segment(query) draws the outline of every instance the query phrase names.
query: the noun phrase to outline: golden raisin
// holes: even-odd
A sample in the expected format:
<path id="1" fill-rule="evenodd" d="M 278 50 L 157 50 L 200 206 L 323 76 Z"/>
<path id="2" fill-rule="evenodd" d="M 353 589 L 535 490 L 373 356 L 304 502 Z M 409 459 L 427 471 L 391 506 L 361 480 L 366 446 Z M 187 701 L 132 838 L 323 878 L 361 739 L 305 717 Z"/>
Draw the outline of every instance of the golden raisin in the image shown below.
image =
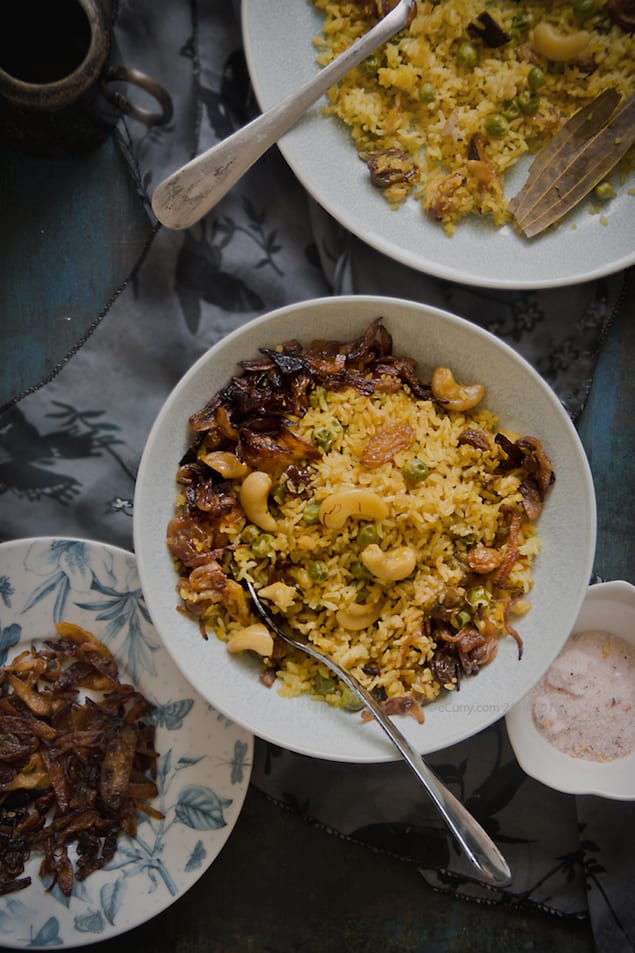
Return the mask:
<path id="1" fill-rule="evenodd" d="M 486 574 L 496 569 L 500 566 L 502 560 L 501 556 L 497 550 L 478 543 L 468 554 L 468 563 L 473 572 L 480 574 Z"/>
<path id="2" fill-rule="evenodd" d="M 415 436 L 413 428 L 407 425 L 398 425 L 394 427 L 385 427 L 378 429 L 368 441 L 360 457 L 361 463 L 366 467 L 372 469 L 378 467 L 392 459 L 397 452 L 404 450 L 411 446 Z"/>

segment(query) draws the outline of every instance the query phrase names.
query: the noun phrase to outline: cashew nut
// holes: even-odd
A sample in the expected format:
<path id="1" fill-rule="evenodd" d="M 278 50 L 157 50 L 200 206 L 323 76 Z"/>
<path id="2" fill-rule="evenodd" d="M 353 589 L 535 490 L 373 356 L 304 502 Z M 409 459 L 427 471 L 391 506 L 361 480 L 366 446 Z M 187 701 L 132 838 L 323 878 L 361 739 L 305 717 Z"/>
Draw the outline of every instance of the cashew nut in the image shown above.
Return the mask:
<path id="1" fill-rule="evenodd" d="M 272 478 L 265 471 L 253 471 L 246 476 L 241 485 L 240 492 L 240 501 L 247 518 L 261 529 L 267 532 L 275 532 L 277 525 L 275 520 L 268 510 L 268 496 L 272 486 Z"/>
<path id="2" fill-rule="evenodd" d="M 336 612 L 335 617 L 338 624 L 344 628 L 356 631 L 363 629 L 372 624 L 378 619 L 381 613 L 381 605 L 375 603 L 363 604 L 353 603 L 348 606 Z"/>
<path id="3" fill-rule="evenodd" d="M 278 581 L 259 589 L 259 596 L 272 602 L 282 611 L 286 611 L 293 603 L 297 595 L 295 587 L 288 585 L 282 581 Z"/>
<path id="4" fill-rule="evenodd" d="M 376 492 L 366 489 L 345 489 L 331 494 L 322 501 L 319 514 L 321 523 L 329 529 L 338 529 L 343 527 L 348 518 L 375 520 L 382 520 L 389 514 L 388 505 Z"/>
<path id="5" fill-rule="evenodd" d="M 557 31 L 552 24 L 545 22 L 539 22 L 532 31 L 530 44 L 534 51 L 551 61 L 560 62 L 567 62 L 575 60 L 585 50 L 589 40 L 589 33 L 583 29 L 570 34 L 562 34 Z"/>
<path id="6" fill-rule="evenodd" d="M 273 638 L 270 633 L 264 625 L 260 623 L 255 623 L 234 632 L 227 641 L 227 648 L 230 653 L 234 654 L 250 650 L 264 657 L 271 656 L 273 649 Z"/>
<path id="7" fill-rule="evenodd" d="M 233 453 L 225 451 L 215 451 L 204 454 L 202 457 L 203 462 L 227 479 L 243 477 L 248 473 L 249 467 L 237 458 Z"/>
<path id="8" fill-rule="evenodd" d="M 431 386 L 433 395 L 437 400 L 441 401 L 446 409 L 459 412 L 473 409 L 483 398 L 485 390 L 483 384 L 461 385 L 455 381 L 452 371 L 446 367 L 436 367 L 432 375 Z"/>
<path id="9" fill-rule="evenodd" d="M 360 556 L 361 560 L 368 570 L 377 578 L 384 581 L 397 581 L 405 578 L 411 574 L 416 565 L 416 554 L 410 547 L 404 546 L 388 551 L 382 550 L 378 544 L 371 544 L 362 551 Z"/>

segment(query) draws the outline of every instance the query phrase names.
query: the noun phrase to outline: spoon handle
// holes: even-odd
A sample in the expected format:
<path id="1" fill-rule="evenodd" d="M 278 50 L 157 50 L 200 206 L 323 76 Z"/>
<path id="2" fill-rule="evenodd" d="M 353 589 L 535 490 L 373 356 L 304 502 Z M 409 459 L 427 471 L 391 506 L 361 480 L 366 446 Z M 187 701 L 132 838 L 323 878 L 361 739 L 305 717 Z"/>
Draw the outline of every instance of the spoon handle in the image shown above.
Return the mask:
<path id="1" fill-rule="evenodd" d="M 426 790 L 458 842 L 472 863 L 479 871 L 484 880 L 493 885 L 502 886 L 509 883 L 511 879 L 510 868 L 495 844 L 477 821 L 437 777 L 411 745 L 374 697 L 357 679 L 327 655 L 320 652 L 309 643 L 295 638 L 288 629 L 277 622 L 260 600 L 252 583 L 247 579 L 245 583 L 257 611 L 270 628 L 289 644 L 327 666 L 364 704 L 396 747 L 421 784 Z"/>
<path id="2" fill-rule="evenodd" d="M 479 871 L 483 879 L 494 885 L 501 886 L 511 883 L 511 871 L 503 856 L 486 832 L 464 806 L 439 779 L 410 744 L 392 721 L 362 685 L 358 686 L 364 694 L 366 704 L 371 712 L 398 749 L 417 778 L 427 791 L 454 836 L 472 863 Z"/>
<path id="3" fill-rule="evenodd" d="M 158 220 L 168 228 L 181 229 L 189 227 L 211 210 L 214 206 L 267 150 L 284 135 L 307 110 L 334 84 L 365 58 L 408 24 L 416 11 L 416 0 L 400 0 L 399 4 L 367 33 L 325 67 L 311 80 L 276 106 L 268 110 L 227 138 L 178 169 L 159 184 L 152 197 L 152 208 Z"/>
<path id="4" fill-rule="evenodd" d="M 413 748 L 392 720 L 388 717 L 374 697 L 356 679 L 334 662 L 320 655 L 320 659 L 332 668 L 343 682 L 363 700 L 368 709 L 397 748 L 417 778 L 427 791 L 448 826 L 468 857 L 487 882 L 499 886 L 507 884 L 511 881 L 510 868 L 497 847 L 481 826 L 456 797 L 450 792 Z"/>

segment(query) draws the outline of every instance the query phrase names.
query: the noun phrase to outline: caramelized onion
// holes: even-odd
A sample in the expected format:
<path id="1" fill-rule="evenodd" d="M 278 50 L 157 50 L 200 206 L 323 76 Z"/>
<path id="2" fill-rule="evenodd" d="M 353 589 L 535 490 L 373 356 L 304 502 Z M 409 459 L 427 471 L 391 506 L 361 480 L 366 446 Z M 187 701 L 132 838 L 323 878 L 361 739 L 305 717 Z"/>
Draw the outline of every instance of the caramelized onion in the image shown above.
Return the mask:
<path id="1" fill-rule="evenodd" d="M 148 803 L 159 793 L 155 782 L 157 757 L 154 745 L 154 727 L 147 717 L 153 708 L 140 692 L 119 680 L 116 661 L 108 649 L 89 632 L 69 622 L 56 625 L 60 637 L 41 648 L 31 647 L 0 671 L 0 895 L 29 887 L 32 878 L 22 875 L 29 856 L 36 850 L 44 855 L 39 870 L 49 889 L 55 884 L 66 897 L 72 893 L 74 880 L 82 880 L 114 858 L 120 833 L 135 835 L 139 810 L 162 818 Z M 101 700 L 81 696 L 81 692 L 98 687 L 104 690 Z M 77 844 L 77 859 L 72 863 L 68 847 Z"/>

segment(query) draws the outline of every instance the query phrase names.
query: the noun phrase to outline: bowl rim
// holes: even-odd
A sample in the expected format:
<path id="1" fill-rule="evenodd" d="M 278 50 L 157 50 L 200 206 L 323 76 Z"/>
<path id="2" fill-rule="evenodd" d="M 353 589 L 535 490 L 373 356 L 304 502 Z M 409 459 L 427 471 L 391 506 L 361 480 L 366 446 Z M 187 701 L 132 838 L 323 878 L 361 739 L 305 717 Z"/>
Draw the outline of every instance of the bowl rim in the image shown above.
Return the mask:
<path id="1" fill-rule="evenodd" d="M 391 318 L 402 328 L 405 321 L 429 318 L 439 335 L 441 324 L 449 323 L 455 342 L 461 333 L 468 332 L 470 340 L 479 339 L 490 349 L 505 356 L 534 382 L 548 408 L 559 420 L 551 426 L 568 436 L 567 445 L 575 450 L 579 485 L 585 502 L 583 531 L 584 553 L 579 563 L 580 577 L 568 599 L 572 617 L 580 608 L 592 570 L 596 535 L 596 501 L 589 462 L 575 427 L 555 392 L 526 359 L 507 343 L 468 319 L 432 305 L 394 296 L 366 295 L 332 295 L 298 301 L 263 313 L 233 331 L 204 352 L 181 377 L 158 412 L 147 439 L 138 469 L 133 520 L 133 531 L 141 581 L 155 626 L 162 638 L 166 628 L 176 629 L 159 616 L 162 607 L 155 604 L 151 563 L 159 549 L 164 547 L 164 533 L 155 539 L 155 553 L 144 535 L 144 521 L 154 516 L 148 494 L 158 493 L 151 485 L 158 466 L 166 470 L 165 456 L 157 458 L 157 447 L 163 427 L 169 430 L 176 403 L 187 401 L 200 376 L 220 358 L 224 384 L 235 371 L 236 353 L 243 359 L 261 346 L 250 341 L 239 349 L 237 344 L 243 336 L 273 323 L 275 340 L 280 341 L 296 335 L 303 342 L 322 335 L 348 340 L 377 317 L 383 316 L 390 332 Z M 225 699 L 211 696 L 198 671 L 191 672 L 178 655 L 178 633 L 170 635 L 167 647 L 181 671 L 210 702 L 227 716 L 263 739 L 309 756 L 348 763 L 376 763 L 394 761 L 399 757 L 390 744 L 376 736 L 370 750 L 362 744 L 362 751 L 332 750 L 330 742 L 320 748 L 314 738 L 300 744 L 285 734 L 283 741 L 276 732 L 272 733 L 255 716 L 224 707 Z M 461 741 L 499 720 L 519 696 L 516 692 L 508 702 L 490 706 L 497 711 L 474 715 L 474 727 L 468 732 L 457 728 L 441 741 L 433 743 L 417 738 L 415 743 L 427 753 L 443 749 Z M 352 310 L 349 326 L 339 334 L 333 332 L 334 313 L 350 306 Z M 323 309 L 327 310 L 328 332 L 321 335 L 309 319 Z M 198 396 L 189 398 L 190 413 L 204 402 Z M 540 662 L 542 675 L 557 653 L 557 646 L 552 655 Z M 295 326 L 296 316 L 308 311 L 307 324 Z M 184 416 L 177 424 L 185 435 L 187 421 Z M 167 613 L 167 594 L 160 597 Z M 157 505 L 165 509 L 166 501 L 159 498 Z M 501 655 L 512 649 L 508 646 L 502 646 Z M 298 328 L 297 333 L 289 335 L 289 327 Z M 174 447 L 170 445 L 170 461 L 174 458 Z M 184 452 L 186 442 L 179 444 L 180 453 Z M 396 349 L 406 351 L 407 341 Z M 261 344 L 272 344 L 272 335 Z M 213 391 L 211 383 L 207 392 L 209 398 Z"/>
<path id="2" fill-rule="evenodd" d="M 572 795 L 594 795 L 609 799 L 626 801 L 635 800 L 635 749 L 627 756 L 608 762 L 598 762 L 573 758 L 555 748 L 543 737 L 533 723 L 529 699 L 531 688 L 505 717 L 508 736 L 518 763 L 527 775 L 555 790 Z M 620 579 L 592 583 L 589 587 L 570 636 L 587 629 L 584 619 L 585 612 L 595 603 L 607 603 L 624 609 L 635 616 L 635 586 L 626 580 Z M 630 775 L 633 779 L 631 792 L 616 789 L 611 785 L 612 777 L 624 767 L 631 765 Z M 626 637 L 621 630 L 617 634 L 635 648 L 635 629 L 626 629 Z"/>

